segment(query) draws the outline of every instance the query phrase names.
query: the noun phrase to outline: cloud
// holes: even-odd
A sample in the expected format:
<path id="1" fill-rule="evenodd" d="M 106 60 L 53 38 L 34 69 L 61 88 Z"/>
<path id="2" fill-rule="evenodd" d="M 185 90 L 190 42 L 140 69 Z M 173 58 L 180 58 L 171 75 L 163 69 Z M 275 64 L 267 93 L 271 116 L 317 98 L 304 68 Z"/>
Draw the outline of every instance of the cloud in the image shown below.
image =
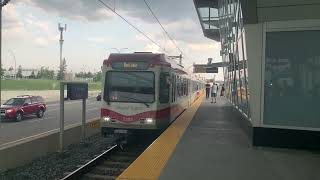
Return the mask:
<path id="1" fill-rule="evenodd" d="M 193 51 L 202 52 L 215 51 L 219 51 L 220 49 L 220 44 L 218 43 L 196 43 L 192 44 L 188 44 L 188 47 Z"/>
<path id="2" fill-rule="evenodd" d="M 89 42 L 96 43 L 105 43 L 110 42 L 110 39 L 105 37 L 90 37 L 87 39 Z"/>
<path id="3" fill-rule="evenodd" d="M 49 40 L 47 38 L 41 37 L 36 37 L 34 40 L 35 44 L 39 47 L 45 47 L 49 45 Z"/>
<path id="4" fill-rule="evenodd" d="M 31 15 L 27 15 L 29 16 L 25 19 L 26 24 L 33 27 L 33 28 L 45 33 L 49 33 L 50 32 L 49 27 L 50 27 L 50 23 L 47 21 L 42 21 L 38 19 Z"/>
<path id="5" fill-rule="evenodd" d="M 66 18 L 88 22 L 97 21 L 102 21 L 108 19 L 110 19 L 113 13 L 107 10 L 100 4 L 95 0 L 94 1 L 90 0 L 22 0 L 18 2 L 15 3 L 28 5 L 39 8 L 46 12 L 53 13 Z"/>
<path id="6" fill-rule="evenodd" d="M 3 39 L 4 41 L 8 40 L 8 41 L 12 42 L 12 40 L 23 39 L 25 39 L 27 32 L 25 25 L 20 15 L 14 5 L 10 4 L 9 4 L 5 6 L 4 6 L 2 15 L 3 17 Z"/>
<path id="7" fill-rule="evenodd" d="M 3 8 L 3 27 L 1 27 L 5 30 L 14 30 L 20 29 L 20 30 L 24 28 L 24 25 L 20 18 L 19 14 L 14 6 L 15 5 L 9 4 Z"/>
<path id="8" fill-rule="evenodd" d="M 49 27 L 52 25 L 49 21 L 40 20 L 38 17 L 35 17 L 30 14 L 24 15 L 18 11 L 14 4 L 9 4 L 4 7 L 3 11 L 3 20 L 4 18 L 3 27 L 4 40 L 15 41 L 18 43 L 23 41 L 27 41 L 33 44 L 38 47 L 46 47 L 51 43 L 58 40 L 58 36 L 56 33 L 52 32 L 52 28 Z"/>
<path id="9" fill-rule="evenodd" d="M 144 47 L 144 51 L 147 52 L 159 53 L 162 51 L 160 49 L 157 45 L 153 44 L 148 44 Z"/>
<path id="10" fill-rule="evenodd" d="M 106 9 L 99 1 L 95 0 L 21 0 L 16 2 L 34 6 L 42 9 L 47 12 L 52 12 L 67 18 L 80 20 L 85 21 L 102 21 L 110 18 L 113 14 L 111 11 Z M 191 0 L 186 4 L 186 0 L 160 0 L 147 0 L 148 4 L 150 5 L 154 12 L 159 18 L 163 23 L 182 20 L 190 16 L 190 12 L 194 11 L 193 1 Z M 123 12 L 129 17 L 139 18 L 144 21 L 150 23 L 156 23 L 155 19 L 151 15 L 146 6 L 143 0 L 122 0 L 118 1 L 110 0 L 104 0 L 104 2 L 112 8 L 115 8 L 116 11 Z"/>
<path id="11" fill-rule="evenodd" d="M 162 24 L 173 38 L 178 42 L 190 43 L 199 43 L 200 37 L 204 39 L 196 12 L 192 0 L 160 0 L 162 1 L 154 0 L 146 0 Z M 54 0 L 21 0 L 16 3 L 21 3 L 39 8 L 48 13 L 54 13 L 66 18 L 88 22 L 94 22 L 107 20 L 114 16 L 113 12 L 107 9 L 97 0 Z M 147 8 L 143 0 L 122 0 L 118 1 L 110 0 L 104 0 L 104 2 L 121 14 L 131 22 L 143 30 L 147 27 L 145 26 L 152 24 L 155 31 L 162 31 L 156 21 Z M 164 41 L 164 37 L 162 33 L 154 34 L 158 40 Z M 45 24 L 38 24 L 39 28 L 46 28 Z"/>
<path id="12" fill-rule="evenodd" d="M 202 41 L 205 39 L 202 35 L 202 33 L 201 26 L 194 21 L 190 19 L 185 19 L 183 20 L 169 23 L 166 25 L 166 29 L 169 33 L 170 31 L 171 36 L 175 38 L 176 40 L 181 41 L 188 43 L 192 43 Z"/>
<path id="13" fill-rule="evenodd" d="M 146 0 L 153 11 L 162 23 L 166 24 L 170 22 L 183 20 L 184 19 L 189 18 L 192 16 L 192 12 L 195 11 L 192 0 L 160 0 L 162 1 L 156 0 Z M 150 23 L 156 23 L 156 21 L 153 17 L 152 15 L 147 8 L 143 0 L 139 1 L 135 0 L 121 0 L 120 3 L 116 4 L 115 7 L 120 11 L 126 12 L 126 14 L 130 17 L 134 17 L 139 18 L 144 21 Z"/>

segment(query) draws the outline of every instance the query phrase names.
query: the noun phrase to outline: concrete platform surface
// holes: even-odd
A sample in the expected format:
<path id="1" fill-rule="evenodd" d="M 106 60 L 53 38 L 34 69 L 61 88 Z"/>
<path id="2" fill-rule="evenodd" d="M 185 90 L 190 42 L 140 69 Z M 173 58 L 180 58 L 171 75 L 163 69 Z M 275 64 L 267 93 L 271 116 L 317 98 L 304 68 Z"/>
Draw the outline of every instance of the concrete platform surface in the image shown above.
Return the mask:
<path id="1" fill-rule="evenodd" d="M 246 133 L 240 127 L 240 122 L 244 118 L 224 99 L 219 98 L 217 104 L 211 104 L 209 100 L 204 100 L 195 115 L 181 139 L 171 157 L 162 171 L 159 178 L 161 180 L 185 180 L 190 179 L 227 180 L 320 180 L 320 152 L 314 152 L 302 150 L 284 149 L 253 147 Z"/>

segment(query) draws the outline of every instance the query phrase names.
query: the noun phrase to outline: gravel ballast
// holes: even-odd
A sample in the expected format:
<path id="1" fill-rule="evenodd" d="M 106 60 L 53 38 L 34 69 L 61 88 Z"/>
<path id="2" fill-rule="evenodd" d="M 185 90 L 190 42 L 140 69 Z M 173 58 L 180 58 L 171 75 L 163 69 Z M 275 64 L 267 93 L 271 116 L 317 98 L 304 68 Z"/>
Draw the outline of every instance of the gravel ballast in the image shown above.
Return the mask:
<path id="1" fill-rule="evenodd" d="M 103 138 L 99 133 L 86 139 L 85 143 L 73 144 L 65 148 L 64 152 L 60 153 L 58 152 L 49 154 L 46 156 L 36 159 L 30 163 L 21 167 L 16 168 L 5 172 L 0 173 L 0 180 L 48 180 L 59 179 L 67 175 L 66 172 L 71 172 L 78 168 L 79 166 L 84 164 L 106 149 L 111 146 L 112 142 L 112 138 Z"/>

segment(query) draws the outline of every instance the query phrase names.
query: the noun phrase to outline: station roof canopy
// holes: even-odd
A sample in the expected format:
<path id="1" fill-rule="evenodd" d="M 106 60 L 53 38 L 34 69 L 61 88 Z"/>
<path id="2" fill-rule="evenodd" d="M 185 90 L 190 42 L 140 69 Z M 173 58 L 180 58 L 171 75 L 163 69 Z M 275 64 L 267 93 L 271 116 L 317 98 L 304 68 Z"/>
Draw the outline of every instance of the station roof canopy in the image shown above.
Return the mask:
<path id="1" fill-rule="evenodd" d="M 208 38 L 216 41 L 220 41 L 219 24 L 218 19 L 219 21 L 218 12 L 218 0 L 194 0 L 194 2 L 196 9 L 200 22 L 204 35 L 204 36 Z"/>
<path id="2" fill-rule="evenodd" d="M 208 38 L 216 41 L 220 41 L 219 22 L 218 10 L 219 6 L 219 0 L 193 0 L 200 22 L 204 35 L 204 36 Z M 243 19 L 244 24 L 252 24 L 257 23 L 257 0 L 240 0 L 241 6 L 242 7 Z"/>

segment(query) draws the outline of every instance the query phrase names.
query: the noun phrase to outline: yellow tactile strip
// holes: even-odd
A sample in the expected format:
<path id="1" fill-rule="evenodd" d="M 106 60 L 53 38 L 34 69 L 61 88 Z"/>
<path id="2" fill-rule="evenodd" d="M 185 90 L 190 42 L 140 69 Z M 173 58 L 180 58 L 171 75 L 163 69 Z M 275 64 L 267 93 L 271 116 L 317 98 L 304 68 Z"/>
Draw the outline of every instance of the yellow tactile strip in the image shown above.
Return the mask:
<path id="1" fill-rule="evenodd" d="M 202 95 L 198 100 L 179 117 L 170 127 L 157 138 L 155 142 L 148 147 L 117 179 L 118 180 L 153 180 L 158 178 L 161 172 L 171 155 L 180 139 L 184 133 L 189 124 L 193 118 L 193 117 L 200 105 L 203 99 Z"/>

